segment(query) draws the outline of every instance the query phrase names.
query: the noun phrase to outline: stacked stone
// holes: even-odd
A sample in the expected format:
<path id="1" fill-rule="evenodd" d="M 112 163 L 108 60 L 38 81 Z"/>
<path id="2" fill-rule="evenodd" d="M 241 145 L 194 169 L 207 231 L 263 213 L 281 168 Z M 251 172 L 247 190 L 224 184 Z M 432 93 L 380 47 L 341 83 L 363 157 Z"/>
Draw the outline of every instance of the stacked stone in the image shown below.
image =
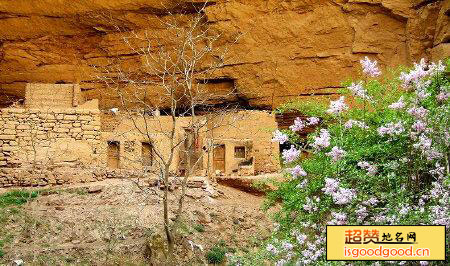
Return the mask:
<path id="1" fill-rule="evenodd" d="M 67 182 L 65 178 L 57 178 L 47 166 L 37 169 L 35 165 L 32 170 L 18 159 L 16 155 L 30 154 L 31 161 L 34 150 L 46 148 L 59 139 L 67 139 L 82 140 L 100 148 L 101 129 L 99 110 L 82 110 L 72 109 L 58 110 L 54 109 L 50 110 L 25 109 L 17 108 L 8 108 L 0 110 L 0 187 L 20 185 L 24 186 L 31 185 L 61 184 Z M 28 165 L 36 162 L 28 161 Z"/>

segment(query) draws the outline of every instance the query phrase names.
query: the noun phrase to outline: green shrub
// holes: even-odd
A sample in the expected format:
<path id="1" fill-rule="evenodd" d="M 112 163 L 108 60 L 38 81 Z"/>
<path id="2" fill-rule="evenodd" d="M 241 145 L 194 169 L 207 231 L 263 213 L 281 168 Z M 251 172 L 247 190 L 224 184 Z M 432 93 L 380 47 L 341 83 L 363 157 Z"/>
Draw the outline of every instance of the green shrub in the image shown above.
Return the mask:
<path id="1" fill-rule="evenodd" d="M 219 264 L 225 261 L 226 255 L 226 254 L 229 250 L 224 240 L 221 240 L 208 251 L 206 255 L 206 260 L 207 258 L 208 263 L 213 264 Z"/>
<path id="2" fill-rule="evenodd" d="M 226 250 L 222 247 L 214 246 L 207 252 L 206 256 L 207 262 L 213 264 L 217 264 L 221 263 L 225 260 L 225 256 Z"/>
<path id="3" fill-rule="evenodd" d="M 450 78 L 445 72 L 449 71 L 450 59 L 446 65 L 418 63 L 412 70 L 400 73 L 394 71 L 389 79 L 387 73 L 381 80 L 366 76 L 360 81 L 345 84 L 347 96 L 331 102 L 330 106 L 293 104 L 285 104 L 278 112 L 298 110 L 306 116 L 320 118 L 311 120 L 297 119 L 291 129 L 275 132 L 274 140 L 291 145 L 291 149 L 283 152 L 283 163 L 288 181 L 276 184 L 279 189 L 268 196 L 267 208 L 281 201 L 282 209 L 274 215 L 278 226 L 264 251 L 267 259 L 280 263 L 325 264 L 325 233 L 327 224 L 360 224 L 383 225 L 439 224 L 450 225 L 450 181 L 449 168 L 450 154 L 449 147 L 450 131 Z M 304 140 L 298 133 L 301 129 L 316 123 L 316 130 Z M 301 158 L 301 151 L 310 151 L 308 158 Z"/>
<path id="4" fill-rule="evenodd" d="M 194 229 L 199 232 L 205 232 L 205 228 L 204 225 L 200 224 L 197 224 L 193 226 Z"/>

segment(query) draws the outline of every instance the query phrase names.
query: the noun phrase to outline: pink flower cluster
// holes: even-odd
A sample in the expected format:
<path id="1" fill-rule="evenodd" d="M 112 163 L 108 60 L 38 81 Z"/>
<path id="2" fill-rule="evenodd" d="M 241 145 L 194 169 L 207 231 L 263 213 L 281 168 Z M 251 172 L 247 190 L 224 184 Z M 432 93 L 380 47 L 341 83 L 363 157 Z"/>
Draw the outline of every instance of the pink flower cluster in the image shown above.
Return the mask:
<path id="1" fill-rule="evenodd" d="M 427 115 L 429 111 L 423 107 L 422 106 L 418 107 L 414 107 L 416 106 L 412 107 L 407 110 L 408 114 L 412 115 L 413 116 L 418 119 L 424 119 Z"/>
<path id="2" fill-rule="evenodd" d="M 371 164 L 365 161 L 361 161 L 357 163 L 357 167 L 358 166 L 363 169 L 366 170 L 368 175 L 374 176 L 377 172 L 377 167 L 375 165 L 371 165 Z"/>
<path id="3" fill-rule="evenodd" d="M 300 155 L 300 150 L 296 149 L 294 145 L 291 145 L 290 149 L 288 150 L 284 150 L 282 153 L 282 157 L 285 161 L 286 162 L 292 162 L 296 160 Z"/>
<path id="4" fill-rule="evenodd" d="M 296 188 L 301 189 L 305 187 L 307 185 L 308 181 L 307 179 L 304 179 L 301 183 L 296 186 Z"/>
<path id="5" fill-rule="evenodd" d="M 426 159 L 430 161 L 436 159 L 441 158 L 442 154 L 434 149 L 432 146 L 432 139 L 431 139 L 424 135 L 420 135 L 418 143 L 413 144 L 413 147 L 417 149 L 421 150 L 422 154 L 426 157 Z"/>
<path id="6" fill-rule="evenodd" d="M 435 168 L 429 171 L 430 174 L 438 177 L 439 178 L 443 178 L 445 174 L 445 167 L 441 166 L 440 166 L 439 162 L 436 162 L 435 167 Z"/>
<path id="7" fill-rule="evenodd" d="M 306 125 L 302 119 L 298 117 L 294 120 L 294 124 L 289 127 L 292 131 L 299 131 L 303 130 L 303 129 Z"/>
<path id="8" fill-rule="evenodd" d="M 415 122 L 414 122 L 411 127 L 414 131 L 418 132 L 422 132 L 426 130 L 427 125 L 426 123 L 420 120 L 419 120 Z"/>
<path id="9" fill-rule="evenodd" d="M 303 206 L 303 209 L 310 212 L 315 211 L 319 210 L 318 209 L 318 207 L 314 205 L 314 201 L 313 201 L 308 197 L 307 199 L 306 197 L 306 202 Z"/>
<path id="10" fill-rule="evenodd" d="M 332 196 L 334 203 L 339 204 L 337 205 L 342 205 L 350 203 L 356 196 L 356 192 L 352 189 L 344 188 L 339 187 L 339 181 L 335 179 L 329 178 L 324 179 L 326 183 L 323 189 L 322 190 L 325 194 L 330 195 Z"/>
<path id="11" fill-rule="evenodd" d="M 346 97 L 342 96 L 337 100 L 335 101 L 331 101 L 330 104 L 329 109 L 326 111 L 329 113 L 337 115 L 341 113 L 349 108 L 347 104 L 345 102 L 345 98 Z"/>
<path id="12" fill-rule="evenodd" d="M 395 102 L 388 106 L 389 108 L 394 109 L 403 109 L 406 105 L 403 100 L 403 96 L 401 96 L 399 100 L 396 102 Z"/>
<path id="13" fill-rule="evenodd" d="M 352 83 L 348 88 L 352 93 L 353 95 L 361 98 L 367 100 L 371 101 L 372 99 L 367 93 L 366 89 L 363 87 L 363 83 L 361 82 L 357 83 Z"/>
<path id="14" fill-rule="evenodd" d="M 377 198 L 373 197 L 361 203 L 367 206 L 376 206 L 379 202 L 379 200 Z"/>
<path id="15" fill-rule="evenodd" d="M 446 67 L 440 59 L 437 63 L 433 62 L 428 66 L 428 70 L 431 75 L 433 75 L 444 72 Z"/>
<path id="16" fill-rule="evenodd" d="M 430 96 L 432 94 L 427 92 L 426 91 L 426 87 L 427 87 L 431 84 L 431 80 L 428 81 L 422 84 L 423 88 L 422 87 L 416 90 L 417 99 L 422 100 Z"/>
<path id="17" fill-rule="evenodd" d="M 287 135 L 278 130 L 277 130 L 273 132 L 273 135 L 272 142 L 280 142 L 278 143 L 283 144 L 289 140 L 287 139 L 289 139 Z"/>
<path id="18" fill-rule="evenodd" d="M 356 196 L 356 193 L 354 189 L 343 188 L 339 188 L 339 190 L 331 196 L 333 196 L 333 198 L 334 202 L 339 205 L 342 205 L 350 203 Z"/>
<path id="19" fill-rule="evenodd" d="M 320 120 L 319 118 L 315 117 L 311 117 L 307 118 L 307 124 L 311 126 L 319 124 Z"/>
<path id="20" fill-rule="evenodd" d="M 414 65 L 414 69 L 407 73 L 404 72 L 400 74 L 400 80 L 403 81 L 402 87 L 407 88 L 411 86 L 415 86 L 419 85 L 423 78 L 429 74 L 426 69 L 427 68 L 427 64 L 426 64 L 424 59 L 421 59 L 418 65 L 416 62 Z"/>
<path id="21" fill-rule="evenodd" d="M 357 221 L 361 223 L 369 214 L 367 208 L 364 206 L 359 206 L 359 207 L 355 212 L 357 216 Z"/>
<path id="22" fill-rule="evenodd" d="M 272 255 L 276 255 L 278 252 L 277 248 L 272 244 L 268 244 L 266 248 L 266 250 L 272 254 Z"/>
<path id="23" fill-rule="evenodd" d="M 391 135 L 391 136 L 395 135 L 399 135 L 405 131 L 405 130 L 401 121 L 400 122 L 394 123 L 392 122 L 385 125 L 387 126 L 382 126 L 377 129 L 378 133 L 380 136 Z"/>
<path id="24" fill-rule="evenodd" d="M 376 77 L 380 75 L 381 73 L 382 72 L 378 69 L 377 62 L 376 60 L 372 61 L 366 56 L 363 60 L 360 60 L 361 66 L 362 64 L 364 74 L 368 75 L 370 77 Z"/>
<path id="25" fill-rule="evenodd" d="M 347 215 L 344 213 L 340 213 L 332 212 L 331 214 L 333 218 L 333 219 L 328 222 L 327 224 L 332 225 L 344 225 L 348 223 L 347 220 Z"/>
<path id="26" fill-rule="evenodd" d="M 326 153 L 326 155 L 331 157 L 333 162 L 337 162 L 338 161 L 344 157 L 346 153 L 344 150 L 336 146 L 334 146 L 330 152 Z"/>
<path id="27" fill-rule="evenodd" d="M 290 169 L 290 171 L 291 175 L 295 178 L 302 176 L 307 176 L 306 170 L 305 172 L 304 169 L 299 165 L 295 166 L 295 167 Z"/>
<path id="28" fill-rule="evenodd" d="M 403 206 L 398 212 L 401 216 L 405 216 L 406 215 L 410 212 L 411 208 L 408 206 Z"/>
<path id="29" fill-rule="evenodd" d="M 305 242 L 307 238 L 307 236 L 306 235 L 301 233 L 297 231 L 293 232 L 293 234 L 294 235 L 296 239 L 298 244 L 301 245 L 303 245 Z"/>
<path id="30" fill-rule="evenodd" d="M 308 242 L 305 249 L 301 253 L 303 258 L 302 259 L 298 261 L 296 265 L 312 265 L 318 258 L 324 254 L 325 250 L 322 246 L 322 248 L 318 247 L 326 240 L 323 240 L 319 238 L 315 243 Z"/>
<path id="31" fill-rule="evenodd" d="M 433 188 L 430 192 L 430 196 L 436 205 L 431 207 L 431 215 L 433 220 L 433 224 L 437 224 L 446 225 L 447 228 L 450 227 L 450 207 L 449 202 L 450 192 L 448 184 L 443 183 L 442 179 L 432 183 Z"/>
<path id="32" fill-rule="evenodd" d="M 449 92 L 445 92 L 444 91 L 440 92 L 437 96 L 437 100 L 441 102 L 443 102 L 447 100 L 450 96 L 450 93 Z"/>
<path id="33" fill-rule="evenodd" d="M 298 117 L 294 120 L 294 124 L 289 127 L 292 131 L 296 131 L 297 132 L 303 130 L 306 126 L 310 126 L 317 125 L 320 121 L 320 119 L 316 117 L 308 117 L 306 120 L 306 122 L 304 121 L 299 117 Z"/>
<path id="34" fill-rule="evenodd" d="M 325 181 L 325 185 L 323 189 L 321 190 L 326 194 L 330 195 L 338 190 L 339 186 L 339 181 L 335 179 L 331 178 L 326 178 Z"/>
<path id="35" fill-rule="evenodd" d="M 315 137 L 314 142 L 311 146 L 317 150 L 319 150 L 325 148 L 327 148 L 330 144 L 330 133 L 325 129 L 321 129 L 319 134 L 320 135 Z"/>
<path id="36" fill-rule="evenodd" d="M 367 129 L 369 128 L 365 123 L 361 121 L 355 120 L 350 119 L 350 120 L 347 121 L 344 125 L 345 128 L 350 129 L 354 126 L 356 126 L 363 129 Z"/>
<path id="37" fill-rule="evenodd" d="M 428 76 L 437 74 L 444 71 L 445 67 L 441 60 L 436 64 L 434 62 L 428 65 L 426 63 L 424 59 L 421 59 L 419 63 L 415 63 L 413 69 L 408 73 L 404 72 L 400 74 L 400 80 L 403 81 L 402 87 L 407 88 L 413 86 L 417 88 L 422 88 L 426 86 L 424 78 Z"/>

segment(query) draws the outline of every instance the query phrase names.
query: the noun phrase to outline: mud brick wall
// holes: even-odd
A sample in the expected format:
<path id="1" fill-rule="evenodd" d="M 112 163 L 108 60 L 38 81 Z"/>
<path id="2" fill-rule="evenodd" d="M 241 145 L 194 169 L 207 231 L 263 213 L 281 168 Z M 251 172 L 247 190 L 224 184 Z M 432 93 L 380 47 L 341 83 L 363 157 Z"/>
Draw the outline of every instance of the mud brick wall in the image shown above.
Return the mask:
<path id="1" fill-rule="evenodd" d="M 256 174 L 277 172 L 280 168 L 279 157 L 279 145 L 271 141 L 272 137 L 272 132 L 278 127 L 274 115 L 268 112 L 248 110 L 231 115 L 228 119 L 219 118 L 219 120 L 228 121 L 231 126 L 224 126 L 214 129 L 213 135 L 215 140 L 250 140 L 252 144 L 252 154 L 254 157 L 254 170 Z M 222 122 L 220 123 L 227 124 Z"/>
<path id="2" fill-rule="evenodd" d="M 43 185 L 47 183 L 62 183 L 57 177 L 57 169 L 71 169 L 98 166 L 104 166 L 106 159 L 106 148 L 101 139 L 99 110 L 70 109 L 45 111 L 37 109 L 8 108 L 0 110 L 0 187 L 15 185 Z M 89 179 L 94 175 L 85 173 L 84 177 L 78 179 Z"/>
<path id="3" fill-rule="evenodd" d="M 79 105 L 82 100 L 81 96 L 80 87 L 78 84 L 49 84 L 31 83 L 27 83 L 25 90 L 25 104 L 27 108 L 37 108 L 42 109 L 46 107 L 51 108 L 71 108 Z"/>

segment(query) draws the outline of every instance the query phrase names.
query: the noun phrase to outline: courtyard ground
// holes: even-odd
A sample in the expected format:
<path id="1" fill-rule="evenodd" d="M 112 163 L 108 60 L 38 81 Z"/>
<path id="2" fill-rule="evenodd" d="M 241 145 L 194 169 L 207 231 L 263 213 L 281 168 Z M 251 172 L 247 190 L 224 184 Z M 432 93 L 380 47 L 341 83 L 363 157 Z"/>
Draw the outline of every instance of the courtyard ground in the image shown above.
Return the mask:
<path id="1" fill-rule="evenodd" d="M 86 184 L 64 186 L 40 189 L 27 189 L 19 197 L 29 197 L 25 203 L 18 201 L 11 204 L 0 204 L 0 264 L 23 263 L 27 265 L 60 265 L 64 264 L 111 265 L 146 265 L 150 262 L 157 266 L 163 256 L 164 236 L 161 232 L 162 224 L 162 189 L 147 186 L 145 181 L 140 181 L 141 189 L 134 181 L 118 179 L 108 179 L 104 181 Z M 243 253 L 254 249 L 269 236 L 272 226 L 269 215 L 261 210 L 264 198 L 259 195 L 223 185 L 210 185 L 188 188 L 183 221 L 179 227 L 176 239 L 176 258 L 179 263 L 185 265 L 197 265 L 206 263 L 205 256 L 213 246 L 225 248 L 227 252 Z M 175 204 L 177 189 L 170 193 L 170 204 Z M 0 195 L 6 195 L 7 190 L 2 189 Z M 27 190 L 38 193 L 27 194 Z"/>

